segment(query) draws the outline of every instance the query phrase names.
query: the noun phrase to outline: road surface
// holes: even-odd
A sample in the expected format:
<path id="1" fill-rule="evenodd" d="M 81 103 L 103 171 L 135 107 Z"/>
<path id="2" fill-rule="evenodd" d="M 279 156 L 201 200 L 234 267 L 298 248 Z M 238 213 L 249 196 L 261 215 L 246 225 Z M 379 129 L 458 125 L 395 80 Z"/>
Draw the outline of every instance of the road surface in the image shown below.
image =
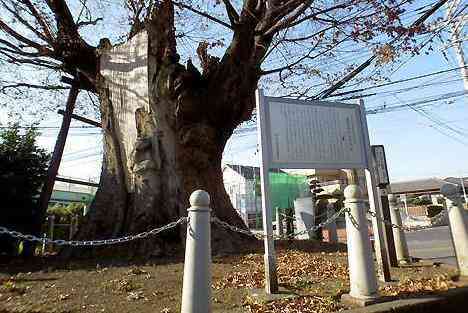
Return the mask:
<path id="1" fill-rule="evenodd" d="M 456 264 L 455 254 L 451 240 L 451 235 L 448 226 L 440 226 L 418 231 L 410 232 L 405 233 L 408 245 L 410 256 L 415 257 L 434 262 L 439 262 L 454 265 Z"/>

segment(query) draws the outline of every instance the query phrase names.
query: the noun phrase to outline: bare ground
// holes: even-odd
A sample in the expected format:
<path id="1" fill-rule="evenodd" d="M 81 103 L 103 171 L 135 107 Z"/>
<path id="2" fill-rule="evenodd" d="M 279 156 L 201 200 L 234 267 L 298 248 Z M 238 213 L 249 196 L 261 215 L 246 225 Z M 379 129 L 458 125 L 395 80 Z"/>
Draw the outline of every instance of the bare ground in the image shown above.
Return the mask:
<path id="1" fill-rule="evenodd" d="M 38 259 L 31 263 L 12 262 L 0 265 L 0 313 L 13 312 L 123 312 L 180 312 L 180 305 L 183 270 L 183 257 L 176 257 L 171 259 L 158 259 L 144 262 L 138 261 L 131 262 L 111 259 L 78 261 L 65 263 L 53 258 Z M 263 287 L 263 258 L 261 245 L 257 246 L 252 253 L 218 256 L 213 257 L 213 312 L 331 312 L 346 309 L 339 301 L 341 294 L 349 291 L 347 268 L 347 257 L 344 246 L 331 246 L 318 242 L 279 242 L 277 251 L 278 261 L 278 275 L 281 286 L 291 292 L 294 296 L 287 299 L 264 303 L 251 296 L 251 289 Z M 456 287 L 454 271 L 444 267 L 430 266 L 392 269 L 392 277 L 397 281 L 379 288 L 382 295 L 399 297 L 408 297 L 422 294 L 442 292 Z"/>

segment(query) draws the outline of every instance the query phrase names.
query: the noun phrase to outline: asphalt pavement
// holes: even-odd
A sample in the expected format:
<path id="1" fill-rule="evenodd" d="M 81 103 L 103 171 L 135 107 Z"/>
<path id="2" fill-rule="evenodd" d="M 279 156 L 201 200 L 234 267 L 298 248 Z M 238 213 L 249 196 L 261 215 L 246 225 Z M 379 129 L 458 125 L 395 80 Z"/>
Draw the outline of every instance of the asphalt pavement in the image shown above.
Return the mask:
<path id="1" fill-rule="evenodd" d="M 405 233 L 408 245 L 410 256 L 433 262 L 439 262 L 454 265 L 456 265 L 455 253 L 452 244 L 450 231 L 448 226 L 441 226 L 437 227 L 429 228 L 428 229 Z"/>

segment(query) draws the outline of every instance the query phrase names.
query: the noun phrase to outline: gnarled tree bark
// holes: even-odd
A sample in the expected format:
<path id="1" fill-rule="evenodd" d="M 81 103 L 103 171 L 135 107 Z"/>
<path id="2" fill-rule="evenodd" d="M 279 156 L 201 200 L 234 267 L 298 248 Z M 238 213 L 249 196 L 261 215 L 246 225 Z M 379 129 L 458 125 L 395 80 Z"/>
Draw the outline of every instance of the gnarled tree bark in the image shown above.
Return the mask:
<path id="1" fill-rule="evenodd" d="M 254 106 L 253 96 L 259 77 L 256 59 L 253 55 L 255 40 L 253 31 L 236 34 L 228 54 L 221 61 L 206 54 L 206 47 L 200 46 L 198 52 L 203 65 L 202 74 L 189 61 L 186 66 L 180 65 L 176 47 L 173 18 L 174 14 L 171 1 L 165 1 L 155 9 L 146 26 L 148 45 L 148 69 L 149 105 L 134 110 L 136 141 L 126 145 L 130 138 L 122 130 L 127 129 L 126 120 L 119 117 L 105 77 L 99 74 L 95 84 L 101 98 L 101 112 L 104 135 L 104 158 L 100 186 L 87 221 L 79 231 L 77 239 L 106 238 L 137 233 L 159 227 L 186 215 L 190 193 L 198 189 L 203 189 L 210 193 L 213 213 L 219 218 L 234 226 L 245 228 L 242 220 L 234 209 L 224 188 L 221 166 L 222 154 L 227 141 L 237 126 L 250 117 Z M 158 255 L 170 252 L 172 248 L 180 245 L 184 236 L 184 226 L 148 239 L 135 241 L 123 250 L 132 255 Z M 213 249 L 218 250 L 235 250 L 250 237 L 228 232 L 222 228 L 213 226 Z M 109 48 L 108 44 L 102 44 L 99 50 L 104 55 Z M 129 159 L 128 152 L 133 150 Z M 249 24 L 245 29 L 252 29 Z"/>

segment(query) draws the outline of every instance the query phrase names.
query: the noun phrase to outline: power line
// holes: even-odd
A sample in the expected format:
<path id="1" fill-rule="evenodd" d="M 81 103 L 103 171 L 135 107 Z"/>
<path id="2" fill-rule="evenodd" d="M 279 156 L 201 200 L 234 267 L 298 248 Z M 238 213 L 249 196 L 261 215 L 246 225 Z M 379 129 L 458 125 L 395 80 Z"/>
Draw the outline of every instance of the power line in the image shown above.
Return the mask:
<path id="1" fill-rule="evenodd" d="M 395 81 L 382 84 L 378 85 L 376 85 L 364 88 L 347 91 L 329 96 L 329 97 L 333 97 L 346 95 L 352 93 L 360 92 L 369 90 L 370 89 L 380 88 L 386 86 L 397 84 L 410 81 L 424 78 L 442 74 L 450 72 L 459 70 L 463 68 L 464 68 L 468 67 L 466 66 L 462 67 L 458 67 L 449 69 L 425 74 L 405 79 Z"/>
<path id="2" fill-rule="evenodd" d="M 460 135 L 461 134 L 464 138 L 467 135 L 459 131 L 440 121 L 435 118 L 431 117 L 431 115 L 423 110 L 424 109 L 417 108 L 410 104 L 406 104 L 408 107 L 424 117 L 436 123 L 436 125 L 429 125 L 429 126 L 443 135 L 452 139 L 458 142 L 463 145 L 468 147 L 468 143 L 456 137 L 449 133 L 447 133 L 443 130 L 441 129 L 446 129 L 450 131 L 452 131 Z M 394 97 L 401 103 L 403 102 L 395 95 Z"/>
<path id="3" fill-rule="evenodd" d="M 424 104 L 426 104 L 438 101 L 462 96 L 466 94 L 468 94 L 468 92 L 464 91 L 460 91 L 462 92 L 455 92 L 447 93 L 440 95 L 437 96 L 437 98 L 424 100 L 419 101 L 407 104 L 395 105 L 384 105 L 374 109 L 370 109 L 366 110 L 366 114 L 368 115 L 381 113 L 385 113 L 395 111 L 409 106 L 413 107 L 417 106 L 421 107 L 422 106 L 429 106 Z"/>
<path id="4" fill-rule="evenodd" d="M 29 128 L 38 129 L 58 129 L 61 127 L 57 126 L 19 126 L 16 128 L 25 129 L 31 129 Z M 98 127 L 92 126 L 71 126 L 68 128 L 73 129 L 93 129 Z M 0 126 L 0 129 L 8 129 L 13 127 L 7 126 Z"/>

